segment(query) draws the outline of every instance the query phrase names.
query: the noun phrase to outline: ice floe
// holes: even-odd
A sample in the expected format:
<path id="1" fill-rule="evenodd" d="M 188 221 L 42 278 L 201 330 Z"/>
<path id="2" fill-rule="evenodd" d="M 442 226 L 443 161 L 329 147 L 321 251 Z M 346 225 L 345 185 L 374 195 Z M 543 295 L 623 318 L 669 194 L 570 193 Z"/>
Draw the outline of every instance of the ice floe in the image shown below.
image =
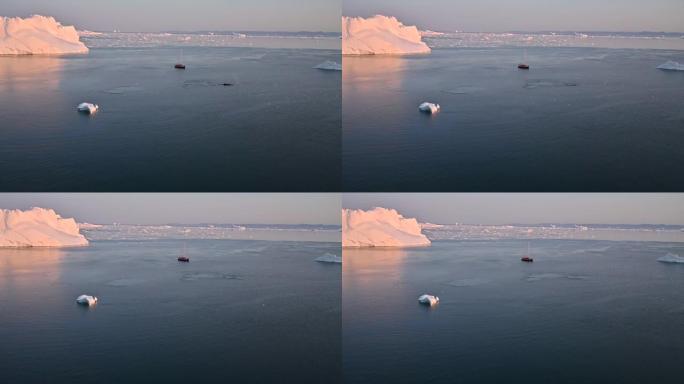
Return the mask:
<path id="1" fill-rule="evenodd" d="M 35 15 L 28 18 L 12 17 L 0 17 L 0 55 L 25 55 L 48 54 L 77 54 L 88 53 L 89 49 L 80 41 L 78 31 L 72 26 L 64 26 L 51 17 Z"/>
<path id="2" fill-rule="evenodd" d="M 99 109 L 99 106 L 95 104 L 89 103 L 83 102 L 85 103 L 82 103 L 77 106 L 77 110 L 82 113 L 88 114 L 92 114 L 96 113 Z"/>
<path id="3" fill-rule="evenodd" d="M 326 61 L 313 67 L 315 69 L 323 70 L 328 71 L 342 71 L 342 65 L 339 63 L 332 61 Z"/>
<path id="4" fill-rule="evenodd" d="M 91 306 L 96 304 L 98 302 L 98 298 L 94 296 L 86 295 L 81 295 L 77 297 L 76 302 L 81 305 Z"/>
<path id="5" fill-rule="evenodd" d="M 431 244 L 430 240 L 423 234 L 421 226 L 415 218 L 405 218 L 394 209 L 377 207 L 369 211 L 346 209 L 342 209 L 342 247 L 406 247 L 427 246 Z"/>
<path id="6" fill-rule="evenodd" d="M 430 306 L 433 306 L 439 303 L 440 300 L 439 297 L 427 294 L 422 294 L 418 299 L 419 303 Z"/>
<path id="7" fill-rule="evenodd" d="M 673 263 L 677 264 L 684 263 L 684 257 L 671 253 L 669 253 L 657 259 L 657 261 L 664 263 Z"/>
<path id="8" fill-rule="evenodd" d="M 325 254 L 315 259 L 315 261 L 319 262 L 328 263 L 337 263 L 341 264 L 342 262 L 342 257 L 334 254 L 329 253 L 325 253 Z"/>
<path id="9" fill-rule="evenodd" d="M 88 245 L 88 241 L 79 231 L 79 226 L 73 218 L 63 218 L 51 209 L 33 208 L 26 211 L 0 209 L 0 247 L 60 247 L 83 246 Z"/>
<path id="10" fill-rule="evenodd" d="M 680 62 L 671 61 L 667 61 L 667 62 L 657 67 L 657 69 L 665 70 L 670 71 L 684 71 L 684 64 L 678 63 Z"/>
<path id="11" fill-rule="evenodd" d="M 428 102 L 421 103 L 418 107 L 420 111 L 425 113 L 434 114 L 439 112 L 441 108 L 439 104 L 432 103 Z"/>
<path id="12" fill-rule="evenodd" d="M 364 55 L 393 54 L 397 55 L 410 54 L 423 54 L 430 53 L 431 49 L 422 41 L 421 34 L 417 27 L 404 25 L 396 18 L 381 15 L 377 15 L 369 18 L 355 17 L 342 17 L 342 52 L 346 55 Z"/>

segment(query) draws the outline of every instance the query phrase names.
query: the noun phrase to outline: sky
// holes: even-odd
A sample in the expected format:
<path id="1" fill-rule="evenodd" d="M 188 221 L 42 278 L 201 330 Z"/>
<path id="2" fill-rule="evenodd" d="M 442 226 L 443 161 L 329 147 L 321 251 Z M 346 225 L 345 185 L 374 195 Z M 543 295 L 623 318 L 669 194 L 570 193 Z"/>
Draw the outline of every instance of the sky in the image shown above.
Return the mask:
<path id="1" fill-rule="evenodd" d="M 188 224 L 209 223 L 218 224 L 323 224 L 340 225 L 340 194 L 262 194 L 258 193 L 242 194 L 110 194 L 105 193 L 87 194 L 42 194 L 20 193 L 18 194 L 0 194 L 0 208 L 9 209 L 28 209 L 35 206 L 53 209 L 63 217 L 73 217 L 79 222 L 86 222 L 100 224 L 120 223 L 125 224 Z"/>
<path id="2" fill-rule="evenodd" d="M 32 14 L 40 14 L 54 17 L 64 24 L 74 25 L 79 29 L 99 31 L 111 31 L 115 29 L 126 32 L 183 31 L 211 30 L 244 31 L 313 31 L 340 32 L 341 0 L 194 0 L 188 1 L 168 0 L 0 0 L 0 16 L 17 16 L 26 17 Z"/>
<path id="3" fill-rule="evenodd" d="M 343 0 L 343 15 L 348 16 L 369 16 L 380 14 L 397 17 L 406 24 L 417 25 L 422 29 L 442 31 L 464 31 L 485 32 L 563 30 L 572 31 L 649 31 L 684 32 L 684 0 L 491 0 Z"/>
<path id="4" fill-rule="evenodd" d="M 378 206 L 396 209 L 406 217 L 417 217 L 419 221 L 446 224 L 462 223 L 467 224 L 535 224 L 546 223 L 569 224 L 661 224 L 684 225 L 684 194 L 344 194 L 343 201 L 343 208 L 368 209 Z"/>

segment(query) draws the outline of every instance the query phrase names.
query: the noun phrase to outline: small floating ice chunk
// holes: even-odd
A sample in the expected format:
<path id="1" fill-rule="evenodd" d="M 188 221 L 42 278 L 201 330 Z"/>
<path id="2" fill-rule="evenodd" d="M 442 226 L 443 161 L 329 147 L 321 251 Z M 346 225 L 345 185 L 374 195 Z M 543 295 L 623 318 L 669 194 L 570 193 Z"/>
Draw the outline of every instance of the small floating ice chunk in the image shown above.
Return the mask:
<path id="1" fill-rule="evenodd" d="M 98 105 L 84 102 L 78 105 L 77 110 L 80 112 L 88 114 L 93 114 L 98 111 L 99 107 Z"/>
<path id="2" fill-rule="evenodd" d="M 665 263 L 684 264 L 684 257 L 672 253 L 668 253 L 668 254 L 664 256 L 657 259 L 657 261 Z"/>
<path id="3" fill-rule="evenodd" d="M 439 303 L 440 300 L 439 297 L 427 294 L 423 294 L 425 295 L 421 295 L 418 299 L 419 303 L 430 306 L 433 306 Z"/>
<path id="4" fill-rule="evenodd" d="M 83 294 L 78 297 L 77 296 L 76 302 L 81 305 L 85 305 L 90 306 L 94 305 L 98 302 L 98 298 L 93 296 Z"/>
<path id="5" fill-rule="evenodd" d="M 423 102 L 425 103 L 420 104 L 419 109 L 420 111 L 425 113 L 434 114 L 440 111 L 441 108 L 439 104 L 436 104 L 428 102 Z"/>
<path id="6" fill-rule="evenodd" d="M 671 61 L 667 61 L 667 62 L 657 67 L 657 69 L 665 70 L 670 71 L 684 71 L 684 64 L 678 63 L 680 62 Z"/>
<path id="7" fill-rule="evenodd" d="M 325 254 L 315 259 L 315 261 L 319 262 L 328 263 L 337 263 L 341 264 L 342 262 L 342 257 L 329 253 L 325 253 Z"/>
<path id="8" fill-rule="evenodd" d="M 323 70 L 328 71 L 342 71 L 342 67 L 339 63 L 332 61 L 326 61 L 313 67 L 315 69 Z"/>

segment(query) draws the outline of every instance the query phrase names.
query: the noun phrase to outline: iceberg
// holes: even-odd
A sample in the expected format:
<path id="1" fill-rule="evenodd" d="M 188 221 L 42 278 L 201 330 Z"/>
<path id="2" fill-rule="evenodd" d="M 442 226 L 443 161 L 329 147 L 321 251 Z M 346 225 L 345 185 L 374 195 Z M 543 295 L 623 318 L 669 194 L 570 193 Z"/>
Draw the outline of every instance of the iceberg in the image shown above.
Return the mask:
<path id="1" fill-rule="evenodd" d="M 421 231 L 421 226 L 415 218 L 405 218 L 394 209 L 377 207 L 369 211 L 345 209 L 342 210 L 342 247 L 409 247 L 428 246 L 432 243 Z"/>
<path id="2" fill-rule="evenodd" d="M 329 263 L 337 263 L 341 264 L 342 262 L 342 257 L 335 255 L 336 254 L 325 253 L 324 255 L 319 257 L 314 260 L 318 262 Z"/>
<path id="3" fill-rule="evenodd" d="M 99 107 L 98 105 L 84 102 L 85 103 L 82 103 L 77 106 L 77 110 L 80 112 L 88 114 L 93 114 L 98 111 Z"/>
<path id="4" fill-rule="evenodd" d="M 665 263 L 682 264 L 684 264 L 684 257 L 672 253 L 668 253 L 668 254 L 664 256 L 657 259 L 657 261 Z"/>
<path id="5" fill-rule="evenodd" d="M 26 55 L 49 54 L 79 54 L 88 53 L 89 49 L 80 41 L 79 34 L 74 26 L 64 26 L 51 17 L 35 15 L 28 18 L 12 17 L 0 17 L 0 55 Z"/>
<path id="6" fill-rule="evenodd" d="M 326 61 L 312 68 L 316 69 L 330 71 L 342 71 L 342 65 L 336 62 L 332 61 Z"/>
<path id="7" fill-rule="evenodd" d="M 87 295 L 79 295 L 81 296 L 77 297 L 76 302 L 81 305 L 91 306 L 96 304 L 98 300 L 98 298 L 93 296 Z"/>
<path id="8" fill-rule="evenodd" d="M 657 67 L 657 69 L 665 70 L 670 71 L 684 71 L 684 64 L 678 63 L 680 62 L 671 61 L 667 61 L 667 62 Z"/>
<path id="9" fill-rule="evenodd" d="M 433 306 L 439 303 L 440 300 L 439 297 L 427 294 L 423 294 L 425 295 L 421 295 L 418 299 L 419 303 L 430 306 Z"/>
<path id="10" fill-rule="evenodd" d="M 0 209 L 0 247 L 63 247 L 86 246 L 90 243 L 79 231 L 79 226 L 73 218 L 63 218 L 51 209 L 33 208 L 26 211 Z"/>
<path id="11" fill-rule="evenodd" d="M 370 18 L 354 17 L 342 17 L 342 55 L 371 55 L 388 54 L 392 55 L 415 54 L 426 54 L 432 51 L 422 40 L 421 34 L 417 27 L 404 25 L 394 17 L 377 15 Z"/>
<path id="12" fill-rule="evenodd" d="M 440 111 L 441 108 L 439 104 L 436 104 L 428 102 L 425 102 L 419 105 L 419 109 L 420 111 L 425 113 L 434 114 Z"/>

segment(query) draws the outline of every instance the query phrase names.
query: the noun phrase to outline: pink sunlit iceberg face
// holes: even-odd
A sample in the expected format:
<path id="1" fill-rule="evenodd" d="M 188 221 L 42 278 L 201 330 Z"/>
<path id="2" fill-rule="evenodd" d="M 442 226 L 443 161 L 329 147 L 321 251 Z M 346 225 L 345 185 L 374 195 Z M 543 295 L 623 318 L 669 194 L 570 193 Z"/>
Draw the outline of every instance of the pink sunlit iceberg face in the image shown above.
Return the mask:
<path id="1" fill-rule="evenodd" d="M 34 15 L 28 18 L 12 17 L 0 17 L 0 55 L 30 55 L 81 54 L 88 53 L 89 49 L 81 42 L 76 28 L 72 26 L 64 26 L 52 17 Z"/>
<path id="2" fill-rule="evenodd" d="M 405 218 L 395 210 L 378 207 L 368 211 L 347 209 L 342 209 L 342 247 L 411 247 L 428 246 L 432 243 L 422 232 L 421 226 L 415 218 Z"/>
<path id="3" fill-rule="evenodd" d="M 423 54 L 431 53 L 431 49 L 423 42 L 421 34 L 416 26 L 406 26 L 394 17 L 377 15 L 370 18 L 354 17 L 342 17 L 342 50 L 344 55 L 390 55 Z"/>
<path id="4" fill-rule="evenodd" d="M 26 211 L 0 209 L 0 247 L 18 248 L 23 247 L 65 247 L 86 246 L 90 243 L 80 232 L 79 226 L 73 218 L 63 218 L 51 209 L 33 208 Z"/>

